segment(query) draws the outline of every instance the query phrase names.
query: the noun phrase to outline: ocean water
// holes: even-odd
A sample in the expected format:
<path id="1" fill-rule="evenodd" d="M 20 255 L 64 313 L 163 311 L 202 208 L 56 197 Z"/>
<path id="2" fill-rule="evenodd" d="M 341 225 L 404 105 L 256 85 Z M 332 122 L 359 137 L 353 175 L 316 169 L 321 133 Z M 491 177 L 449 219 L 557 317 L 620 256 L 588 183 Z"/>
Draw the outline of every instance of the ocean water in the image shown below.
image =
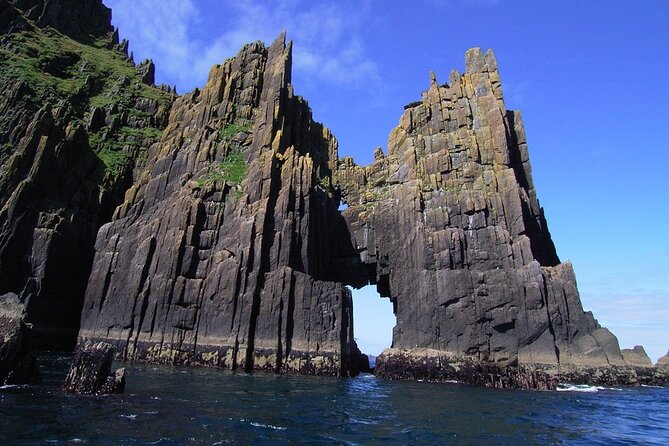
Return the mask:
<path id="1" fill-rule="evenodd" d="M 263 374 L 234 373 L 222 370 L 133 364 L 127 365 L 126 394 L 103 397 L 79 397 L 64 394 L 58 387 L 66 373 L 69 357 L 51 355 L 41 359 L 49 367 L 44 386 L 0 387 L 0 445 L 140 445 L 239 444 L 284 445 L 290 444 L 351 445 L 383 444 L 396 445 L 669 445 L 669 389 L 647 388 L 601 389 L 575 389 L 559 392 L 546 392 L 487 389 L 437 383 L 388 381 L 365 375 L 350 379 Z"/>

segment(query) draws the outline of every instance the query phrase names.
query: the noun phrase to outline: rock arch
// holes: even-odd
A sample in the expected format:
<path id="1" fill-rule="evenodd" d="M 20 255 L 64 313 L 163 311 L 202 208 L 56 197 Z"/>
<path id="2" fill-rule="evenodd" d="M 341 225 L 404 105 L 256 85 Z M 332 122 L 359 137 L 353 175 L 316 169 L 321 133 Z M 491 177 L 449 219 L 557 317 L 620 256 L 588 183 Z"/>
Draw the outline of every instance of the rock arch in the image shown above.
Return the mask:
<path id="1" fill-rule="evenodd" d="M 521 115 L 505 110 L 495 57 L 476 48 L 466 53 L 466 73 L 451 72 L 448 84 L 438 85 L 435 76 L 420 101 L 406 106 L 399 125 L 390 135 L 387 156 L 378 150 L 371 166 L 359 167 L 350 158 L 338 159 L 337 141 L 325 127 L 313 121 L 307 103 L 295 95 L 290 84 L 291 46 L 282 34 L 268 49 L 258 42 L 245 47 L 238 56 L 213 69 L 206 87 L 177 99 L 161 142 L 152 147 L 146 176 L 130 190 L 111 223 L 100 229 L 79 338 L 115 342 L 126 359 L 131 359 L 318 374 L 349 375 L 357 373 L 363 360 L 352 336 L 351 296 L 344 285 L 376 284 L 380 293 L 392 299 L 397 317 L 392 350 L 383 355 L 379 369 L 390 376 L 410 367 L 414 357 L 439 358 L 427 372 L 442 378 L 453 374 L 473 382 L 482 367 L 493 367 L 497 377 L 509 385 L 542 387 L 531 372 L 520 381 L 507 378 L 522 367 L 623 364 L 616 338 L 582 310 L 571 265 L 559 263 L 533 184 Z M 234 150 L 241 150 L 249 169 L 240 185 L 206 176 Z M 479 368 L 467 373 L 456 372 L 461 364 Z M 349 205 L 342 213 L 337 209 L 341 199 Z"/>

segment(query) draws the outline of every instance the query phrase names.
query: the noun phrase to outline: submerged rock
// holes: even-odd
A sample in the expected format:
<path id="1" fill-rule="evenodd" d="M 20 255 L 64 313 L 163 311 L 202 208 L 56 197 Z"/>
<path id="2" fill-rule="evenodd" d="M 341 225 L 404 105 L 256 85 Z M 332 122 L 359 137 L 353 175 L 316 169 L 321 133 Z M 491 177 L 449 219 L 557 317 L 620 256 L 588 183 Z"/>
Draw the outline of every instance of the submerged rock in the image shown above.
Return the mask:
<path id="1" fill-rule="evenodd" d="M 0 385 L 15 384 L 41 384 L 41 378 L 36 358 L 27 345 L 26 336 L 28 329 L 24 321 L 25 315 L 25 308 L 16 295 L 10 293 L 0 296 Z"/>
<path id="2" fill-rule="evenodd" d="M 116 393 L 122 393 L 125 386 L 125 368 L 119 368 L 113 374 L 111 369 L 114 357 L 115 349 L 112 345 L 100 342 L 79 347 L 77 351 L 72 365 L 68 373 L 64 387 L 67 392 L 83 395 L 100 395 Z"/>

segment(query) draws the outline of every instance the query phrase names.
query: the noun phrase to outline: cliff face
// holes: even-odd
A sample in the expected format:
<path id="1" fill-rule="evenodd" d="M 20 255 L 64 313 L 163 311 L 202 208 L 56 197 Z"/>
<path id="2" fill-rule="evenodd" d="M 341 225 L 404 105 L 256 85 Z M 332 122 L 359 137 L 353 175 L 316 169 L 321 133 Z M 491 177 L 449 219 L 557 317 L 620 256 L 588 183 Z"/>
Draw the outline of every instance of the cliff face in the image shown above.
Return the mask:
<path id="1" fill-rule="evenodd" d="M 448 84 L 439 85 L 433 73 L 429 90 L 423 93 L 421 101 L 407 105 L 397 128 L 390 134 L 387 156 L 377 150 L 374 163 L 366 167 L 356 166 L 351 159 L 344 159 L 334 173 L 348 207 L 344 212 L 354 248 L 344 265 L 354 262 L 355 252 L 361 252 L 360 261 L 375 273 L 367 278 L 378 283 L 380 293 L 392 299 L 398 321 L 393 334 L 393 348 L 410 350 L 433 349 L 446 358 L 465 358 L 506 365 L 538 364 L 603 366 L 624 364 L 616 338 L 582 309 L 571 264 L 560 264 L 532 181 L 527 145 L 520 113 L 505 110 L 497 65 L 493 53 L 472 49 L 466 53 L 466 73 L 452 72 Z M 384 362 L 401 353 L 394 350 L 381 356 L 377 368 L 383 374 Z M 343 268 L 336 278 L 344 281 L 347 271 Z"/>
<path id="2" fill-rule="evenodd" d="M 397 317 L 392 348 L 378 359 L 377 373 L 390 377 L 425 356 L 425 350 L 451 368 L 470 363 L 492 365 L 497 375 L 506 376 L 506 367 L 555 368 L 625 366 L 615 337 L 582 309 L 571 264 L 559 263 L 532 181 L 521 115 L 505 109 L 494 55 L 469 50 L 465 75 L 452 72 L 449 85 L 438 85 L 434 76 L 421 101 L 408 105 L 398 127 L 391 133 L 387 157 L 379 149 L 371 166 L 357 167 L 351 159 L 338 160 L 336 142 L 327 130 L 313 122 L 306 103 L 293 95 L 290 83 L 290 48 L 281 36 L 269 49 L 258 43 L 245 47 L 236 57 L 213 69 L 206 87 L 176 100 L 162 142 L 152 147 L 148 170 L 128 193 L 113 222 L 100 229 L 82 320 L 81 339 L 114 341 L 127 359 L 343 375 L 357 373 L 359 354 L 352 337 L 351 296 L 342 284 L 376 283 L 382 295 L 391 298 Z M 551 387 L 540 379 L 523 377 L 509 382 L 510 386 Z M 340 199 L 349 205 L 342 213 L 336 211 Z M 455 375 L 468 381 L 473 371 Z"/>
<path id="3" fill-rule="evenodd" d="M 25 323 L 33 327 L 24 338 L 39 348 L 72 349 L 76 341 L 84 294 L 93 258 L 95 237 L 99 227 L 111 218 L 113 210 L 122 200 L 125 191 L 134 181 L 134 170 L 142 167 L 146 147 L 159 137 L 171 100 L 172 93 L 142 83 L 144 68 L 135 67 L 121 47 L 110 23 L 111 13 L 99 0 L 75 1 L 4 1 L 0 2 L 0 84 L 3 94 L 0 98 L 0 294 L 11 293 L 18 295 L 26 310 Z"/>
<path id="4" fill-rule="evenodd" d="M 345 375 L 356 372 L 359 353 L 352 338 L 351 293 L 340 283 L 321 281 L 326 266 L 319 256 L 331 243 L 332 224 L 340 219 L 330 180 L 330 171 L 336 164 L 336 142 L 327 129 L 313 122 L 307 103 L 294 95 L 290 83 L 291 49 L 282 36 L 269 49 L 258 43 L 248 45 L 234 58 L 214 68 L 204 89 L 176 99 L 162 141 L 151 149 L 148 171 L 128 193 L 124 204 L 118 208 L 113 222 L 104 226 L 98 236 L 95 259 L 82 318 L 81 338 L 114 340 L 126 359 L 217 365 L 223 367 Z"/>

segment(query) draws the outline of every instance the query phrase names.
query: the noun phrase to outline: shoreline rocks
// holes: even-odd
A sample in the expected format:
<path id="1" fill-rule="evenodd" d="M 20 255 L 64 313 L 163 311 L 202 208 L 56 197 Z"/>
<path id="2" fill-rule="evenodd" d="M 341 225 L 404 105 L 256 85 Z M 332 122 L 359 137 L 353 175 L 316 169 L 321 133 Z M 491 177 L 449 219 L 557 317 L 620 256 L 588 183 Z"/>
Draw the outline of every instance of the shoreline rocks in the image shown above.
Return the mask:
<path id="1" fill-rule="evenodd" d="M 66 392 L 82 395 L 103 395 L 117 393 L 123 393 L 125 385 L 125 368 L 120 368 L 112 372 L 112 363 L 114 359 L 115 349 L 112 345 L 101 342 L 86 344 L 78 348 L 63 387 Z"/>
<path id="2" fill-rule="evenodd" d="M 439 382 L 455 382 L 477 386 L 497 388 L 514 388 L 540 390 L 555 390 L 559 384 L 568 384 L 612 387 L 617 386 L 669 386 L 669 369 L 663 370 L 659 367 L 649 366 L 620 365 L 616 366 L 557 366 L 553 364 L 498 364 L 487 362 L 464 356 L 455 356 L 446 352 L 430 349 L 392 349 L 386 349 L 377 359 L 374 375 L 382 378 L 432 381 Z"/>
<path id="3" fill-rule="evenodd" d="M 27 339 L 28 328 L 24 321 L 25 315 L 25 308 L 16 294 L 8 293 L 0 297 L 0 385 L 19 384 L 41 384 L 41 377 L 36 358 L 28 346 Z"/>

